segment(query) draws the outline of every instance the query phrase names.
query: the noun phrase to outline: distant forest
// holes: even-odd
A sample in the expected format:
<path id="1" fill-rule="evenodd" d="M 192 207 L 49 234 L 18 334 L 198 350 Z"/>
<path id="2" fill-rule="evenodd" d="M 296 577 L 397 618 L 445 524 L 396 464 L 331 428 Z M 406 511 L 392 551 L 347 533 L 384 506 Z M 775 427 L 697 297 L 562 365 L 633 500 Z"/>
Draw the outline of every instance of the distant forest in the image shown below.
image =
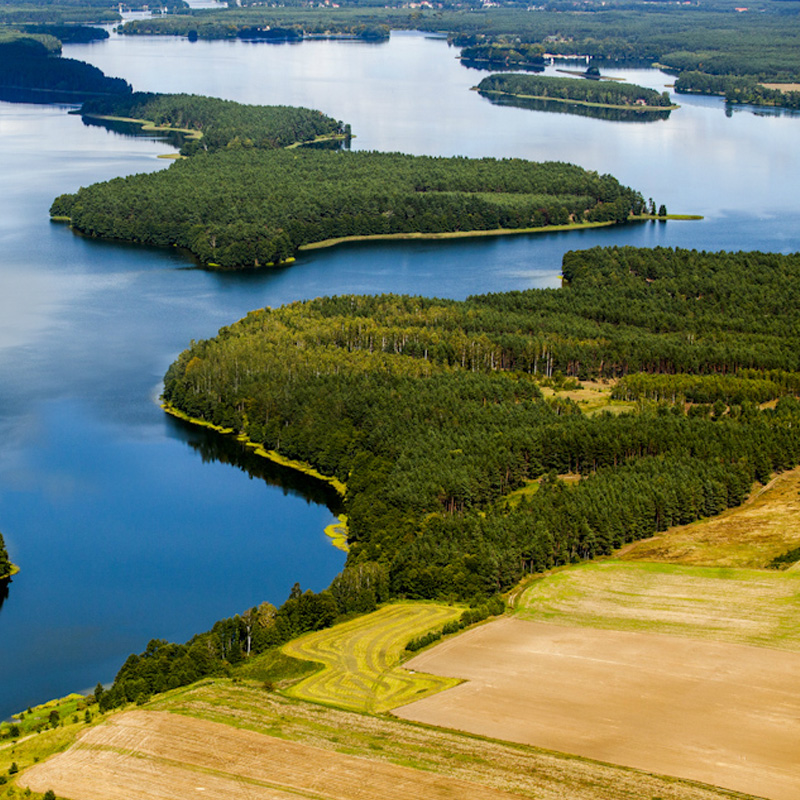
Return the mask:
<path id="1" fill-rule="evenodd" d="M 262 150 L 239 141 L 238 146 L 177 161 L 167 171 L 115 179 L 55 199 L 50 214 L 69 218 L 74 228 L 88 235 L 158 245 L 176 245 L 190 250 L 203 264 L 225 268 L 257 267 L 290 259 L 304 245 L 341 237 L 419 232 L 428 233 L 527 228 L 567 224 L 571 221 L 623 221 L 646 208 L 641 195 L 612 178 L 563 163 L 536 163 L 515 159 L 432 158 L 391 153 L 296 150 Z"/>
<path id="2" fill-rule="evenodd" d="M 461 302 L 401 296 L 326 298 L 253 312 L 212 339 L 195 343 L 172 365 L 165 378 L 164 400 L 191 416 L 243 433 L 252 440 L 346 482 L 350 549 L 348 567 L 376 564 L 387 570 L 389 595 L 416 598 L 481 598 L 509 588 L 527 573 L 611 552 L 617 546 L 740 504 L 754 483 L 800 462 L 799 354 L 796 344 L 800 326 L 800 255 L 599 248 L 565 254 L 563 288 L 488 295 Z M 623 378 L 616 391 L 639 402 L 632 413 L 586 416 L 566 397 L 542 398 L 539 384 L 561 386 L 569 378 Z M 763 398 L 778 400 L 774 408 L 759 408 Z M 567 473 L 577 478 L 568 484 L 555 476 Z"/>

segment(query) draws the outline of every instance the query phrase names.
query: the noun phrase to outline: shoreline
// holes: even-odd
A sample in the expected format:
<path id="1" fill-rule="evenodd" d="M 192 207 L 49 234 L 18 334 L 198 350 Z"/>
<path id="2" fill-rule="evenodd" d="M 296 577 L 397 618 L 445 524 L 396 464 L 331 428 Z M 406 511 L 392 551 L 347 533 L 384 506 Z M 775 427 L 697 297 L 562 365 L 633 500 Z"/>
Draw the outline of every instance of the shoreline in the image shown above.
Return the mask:
<path id="1" fill-rule="evenodd" d="M 20 566 L 13 564 L 10 565 L 10 570 L 7 574 L 0 576 L 0 584 L 10 580 L 14 576 L 20 572 Z"/>
<path id="2" fill-rule="evenodd" d="M 422 232 L 414 232 L 355 235 L 328 239 L 299 246 L 297 251 L 302 252 L 332 247 L 344 243 L 367 241 L 426 240 L 488 237 L 521 234 L 560 232 L 594 228 L 611 226 L 618 223 L 612 221 L 584 222 L 526 228 L 509 229 L 505 228 L 485 230 L 458 231 L 426 233 Z"/>
<path id="3" fill-rule="evenodd" d="M 166 402 L 161 402 L 161 408 L 168 414 L 191 424 L 211 429 L 224 435 L 233 435 L 239 442 L 252 449 L 255 454 L 277 464 L 297 471 L 328 484 L 338 493 L 341 498 L 345 497 L 347 489 L 346 484 L 335 477 L 322 474 L 308 463 L 288 458 L 273 450 L 268 450 L 261 444 L 249 440 L 246 435 L 236 433 L 234 429 L 220 426 L 201 419 L 192 417 Z M 339 514 L 336 522 L 331 523 L 325 527 L 324 531 L 331 541 L 333 546 L 345 552 L 349 551 L 347 540 L 347 518 L 345 514 Z"/>

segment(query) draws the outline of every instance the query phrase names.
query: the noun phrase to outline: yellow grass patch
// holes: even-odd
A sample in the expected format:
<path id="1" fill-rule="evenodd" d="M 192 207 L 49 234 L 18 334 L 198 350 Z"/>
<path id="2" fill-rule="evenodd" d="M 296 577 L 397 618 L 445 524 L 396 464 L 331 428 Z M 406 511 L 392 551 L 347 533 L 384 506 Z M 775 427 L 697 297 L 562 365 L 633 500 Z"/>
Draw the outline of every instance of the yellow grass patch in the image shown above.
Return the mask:
<path id="1" fill-rule="evenodd" d="M 741 569 L 689 567 L 607 560 L 602 562 L 585 564 L 551 574 L 530 584 L 518 597 L 517 614 L 524 619 L 613 630 L 663 633 L 693 638 L 777 648 L 800 652 L 800 573 Z"/>
<path id="2" fill-rule="evenodd" d="M 655 537 L 628 546 L 619 553 L 626 560 L 669 562 L 675 564 L 741 567 L 763 567 L 770 563 L 774 558 L 800 546 L 800 467 L 781 474 L 755 493 L 740 507 L 731 509 L 716 517 L 673 528 Z"/>
<path id="3" fill-rule="evenodd" d="M 432 604 L 410 603 L 390 605 L 370 614 L 316 633 L 309 634 L 285 644 L 282 652 L 294 658 L 318 662 L 324 665 L 323 669 L 288 689 L 288 694 L 297 698 L 359 711 L 379 713 L 456 685 L 457 681 L 424 674 L 412 673 L 398 667 L 407 642 L 458 617 L 462 609 Z"/>

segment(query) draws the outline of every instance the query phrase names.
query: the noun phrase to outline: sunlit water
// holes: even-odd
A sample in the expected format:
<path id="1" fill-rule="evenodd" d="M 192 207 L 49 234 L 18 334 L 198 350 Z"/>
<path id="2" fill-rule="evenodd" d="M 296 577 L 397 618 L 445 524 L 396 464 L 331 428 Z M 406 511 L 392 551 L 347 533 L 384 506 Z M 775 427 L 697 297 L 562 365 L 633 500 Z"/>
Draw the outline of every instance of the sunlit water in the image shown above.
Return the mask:
<path id="1" fill-rule="evenodd" d="M 156 402 L 164 370 L 190 339 L 205 337 L 254 308 L 323 294 L 393 291 L 463 298 L 472 293 L 557 285 L 564 250 L 601 244 L 664 245 L 710 249 L 800 250 L 800 199 L 796 190 L 798 116 L 756 114 L 746 108 L 727 116 L 721 100 L 678 97 L 682 107 L 661 123 L 620 123 L 495 106 L 469 89 L 485 74 L 462 67 L 446 43 L 416 34 L 398 34 L 389 43 L 315 42 L 286 45 L 118 37 L 65 49 L 65 55 L 88 61 L 144 90 L 205 93 L 247 102 L 306 105 L 352 124 L 356 147 L 417 153 L 564 160 L 614 175 L 675 212 L 706 214 L 705 221 L 656 223 L 578 233 L 425 243 L 360 244 L 304 256 L 291 268 L 239 275 L 202 272 L 178 252 L 86 240 L 48 221 L 47 210 L 55 195 L 113 176 L 163 168 L 164 143 L 110 133 L 54 107 L 0 104 L 0 248 L 0 527 L 20 572 L 0 613 L 0 718 L 35 702 L 111 679 L 125 656 L 158 636 L 178 641 L 266 598 L 280 604 L 295 581 L 319 591 L 343 565 L 343 554 L 329 546 L 322 530 L 334 517 L 316 485 L 266 466 L 253 476 L 207 436 L 164 417 Z M 660 90 L 672 79 L 653 70 L 609 72 Z"/>

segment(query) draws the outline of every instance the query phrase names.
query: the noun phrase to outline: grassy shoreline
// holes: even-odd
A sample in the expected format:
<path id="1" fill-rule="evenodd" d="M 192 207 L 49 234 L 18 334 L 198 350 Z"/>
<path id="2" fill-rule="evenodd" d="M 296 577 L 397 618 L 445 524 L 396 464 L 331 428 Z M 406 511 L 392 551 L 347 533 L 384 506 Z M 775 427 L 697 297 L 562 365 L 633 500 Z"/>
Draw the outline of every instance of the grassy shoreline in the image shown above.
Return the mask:
<path id="1" fill-rule="evenodd" d="M 526 228 L 509 229 L 505 228 L 486 230 L 458 231 L 431 233 L 417 232 L 382 234 L 356 235 L 333 238 L 302 245 L 297 249 L 301 252 L 327 248 L 346 243 L 366 241 L 419 240 L 428 240 L 487 237 L 520 234 L 559 232 L 611 226 L 617 223 L 611 221 L 585 222 Z"/>
<path id="2" fill-rule="evenodd" d="M 273 450 L 266 450 L 263 445 L 251 441 L 243 434 L 238 434 L 231 428 L 227 428 L 196 418 L 191 417 L 170 404 L 165 402 L 160 405 L 164 411 L 169 414 L 192 424 L 211 429 L 226 435 L 235 435 L 238 441 L 253 449 L 254 453 L 282 466 L 290 468 L 327 483 L 334 488 L 341 497 L 345 497 L 347 485 L 335 477 L 322 474 L 306 462 L 290 459 Z M 339 525 L 343 524 L 341 517 Z"/>

